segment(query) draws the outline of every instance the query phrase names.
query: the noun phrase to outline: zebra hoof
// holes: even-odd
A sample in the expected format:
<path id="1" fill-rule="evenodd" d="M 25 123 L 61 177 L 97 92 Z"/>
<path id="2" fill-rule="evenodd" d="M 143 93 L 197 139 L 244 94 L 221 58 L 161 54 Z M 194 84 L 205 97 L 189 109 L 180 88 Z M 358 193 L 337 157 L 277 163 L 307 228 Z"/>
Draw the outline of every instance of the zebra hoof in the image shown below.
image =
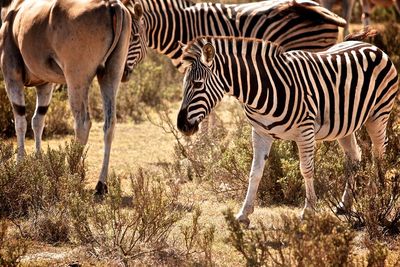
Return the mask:
<path id="1" fill-rule="evenodd" d="M 106 184 L 100 181 L 99 180 L 95 188 L 95 196 L 100 197 L 101 197 L 108 193 L 108 188 Z"/>
<path id="2" fill-rule="evenodd" d="M 334 211 L 336 215 L 344 215 L 348 213 L 348 211 L 344 204 L 341 202 L 336 206 Z"/>

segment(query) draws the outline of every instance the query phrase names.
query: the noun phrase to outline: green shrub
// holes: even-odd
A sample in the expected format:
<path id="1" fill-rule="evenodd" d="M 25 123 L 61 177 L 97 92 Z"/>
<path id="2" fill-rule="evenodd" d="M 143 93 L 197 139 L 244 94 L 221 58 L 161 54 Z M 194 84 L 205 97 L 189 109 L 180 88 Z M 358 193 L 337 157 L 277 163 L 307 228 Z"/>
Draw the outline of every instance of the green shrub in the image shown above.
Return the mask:
<path id="1" fill-rule="evenodd" d="M 252 159 L 251 127 L 241 115 L 234 124 L 233 130 L 228 135 L 228 131 L 220 121 L 211 133 L 205 134 L 200 133 L 189 139 L 182 140 L 172 121 L 168 116 L 165 115 L 161 117 L 167 132 L 173 133 L 176 138 L 175 152 L 174 175 L 178 180 L 193 180 L 208 183 L 214 192 L 230 197 L 242 198 L 247 188 Z M 298 205 L 304 198 L 302 191 L 303 181 L 299 168 L 299 164 L 296 146 L 292 143 L 278 141 L 273 144 L 270 156 L 267 162 L 258 192 L 258 198 L 261 204 L 266 205 L 280 203 Z"/>
<path id="2" fill-rule="evenodd" d="M 83 180 L 85 177 L 85 167 L 84 160 L 86 153 L 81 145 L 72 142 L 57 150 L 48 148 L 47 153 L 43 153 L 40 157 L 33 155 L 27 155 L 25 159 L 20 163 L 16 163 L 11 155 L 13 154 L 13 147 L 0 142 L 0 149 L 2 156 L 0 160 L 0 215 L 16 217 L 25 216 L 31 213 L 37 214 L 68 198 L 71 193 L 77 191 L 79 192 L 83 190 Z"/>
<path id="3" fill-rule="evenodd" d="M 193 213 L 192 218 L 191 224 L 182 226 L 181 227 L 180 231 L 183 237 L 184 249 L 183 253 L 187 262 L 191 262 L 191 265 L 208 266 L 214 266 L 213 257 L 213 248 L 212 248 L 214 241 L 215 225 L 209 225 L 203 226 L 199 221 L 201 214 L 200 208 L 196 207 Z M 195 258 L 194 255 L 197 254 L 204 254 L 199 258 Z"/>
<path id="4" fill-rule="evenodd" d="M 11 238 L 8 234 L 8 225 L 6 221 L 1 221 L 0 224 L 0 266 L 10 267 L 19 266 L 20 261 L 22 256 L 26 255 L 27 249 L 27 243 L 19 238 Z"/>
<path id="5" fill-rule="evenodd" d="M 80 197 L 71 198 L 68 204 L 75 237 L 80 243 L 89 245 L 92 253 L 100 257 L 114 257 L 120 259 L 126 264 L 130 261 L 162 250 L 168 247 L 167 241 L 171 232 L 173 225 L 181 218 L 182 214 L 177 208 L 177 201 L 179 194 L 176 188 L 168 186 L 158 178 L 160 174 L 140 170 L 137 174 L 126 177 L 131 183 L 132 198 L 123 195 L 119 178 L 112 174 L 109 178 L 109 193 L 101 203 L 96 204 L 90 194 Z"/>
<path id="6" fill-rule="evenodd" d="M 67 95 L 66 91 L 63 87 L 59 87 L 54 93 L 50 104 L 49 111 L 46 115 L 45 126 L 43 136 L 48 137 L 56 135 L 61 135 L 70 134 L 73 132 L 72 125 L 72 119 L 67 100 Z M 15 137 L 15 128 L 12 107 L 6 93 L 5 87 L 2 77 L 0 83 L 0 125 L 2 125 L 0 132 L 0 138 Z M 26 119 L 28 124 L 26 137 L 33 137 L 33 132 L 31 128 L 31 119 L 34 113 L 36 102 L 36 91 L 32 88 L 27 88 L 25 91 L 25 98 L 27 113 Z"/>
<path id="7" fill-rule="evenodd" d="M 56 244 L 65 243 L 70 240 L 71 229 L 68 218 L 67 220 L 68 212 L 66 209 L 65 204 L 58 203 L 48 209 L 39 211 L 38 213 L 30 217 L 28 221 L 28 225 L 25 226 L 25 230 L 26 236 L 33 240 L 37 240 L 43 242 L 51 244 Z M 23 227 L 21 225 L 21 230 Z"/>
<path id="8" fill-rule="evenodd" d="M 74 133 L 73 128 L 73 117 L 69 106 L 67 90 L 66 86 L 60 85 L 55 88 L 51 102 L 47 113 L 45 118 L 45 126 L 43 135 L 46 139 L 46 137 L 52 137 L 58 135 L 65 135 Z"/>
<path id="9" fill-rule="evenodd" d="M 345 225 L 331 215 L 324 213 L 309 217 L 301 220 L 297 217 L 285 215 L 281 215 L 282 226 L 276 225 L 269 227 L 259 221 L 255 229 L 249 230 L 244 230 L 240 224 L 234 217 L 231 210 L 224 213 L 229 232 L 229 236 L 226 240 L 244 257 L 247 266 L 319 266 L 322 262 L 324 266 L 347 266 L 352 260 L 351 249 L 352 251 L 352 244 L 355 234 Z"/>

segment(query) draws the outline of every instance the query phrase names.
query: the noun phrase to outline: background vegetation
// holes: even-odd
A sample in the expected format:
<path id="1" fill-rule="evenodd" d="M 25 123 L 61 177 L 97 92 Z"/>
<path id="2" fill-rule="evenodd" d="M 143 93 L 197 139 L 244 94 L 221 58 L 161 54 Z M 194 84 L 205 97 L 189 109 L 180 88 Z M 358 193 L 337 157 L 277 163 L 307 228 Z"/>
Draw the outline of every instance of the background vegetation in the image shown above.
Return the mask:
<path id="1" fill-rule="evenodd" d="M 180 85 L 182 77 L 165 58 L 150 52 L 145 62 L 136 69 L 131 81 L 120 88 L 118 99 L 118 117 L 120 124 L 138 126 L 126 135 L 134 135 L 134 130 L 141 129 L 144 133 L 141 140 L 126 140 L 135 144 L 131 149 L 139 149 L 136 145 L 145 142 L 150 147 L 149 132 L 157 128 L 173 139 L 171 152 L 164 149 L 162 140 L 158 144 L 158 156 L 168 158 L 141 165 L 136 162 L 136 158 L 128 159 L 129 165 L 117 163 L 126 156 L 121 148 L 114 146 L 118 155 L 111 158 L 116 170 L 110 176 L 110 193 L 101 201 L 92 197 L 92 189 L 98 174 L 93 166 L 98 167 L 101 157 L 100 148 L 94 144 L 84 148 L 71 141 L 72 125 L 65 88 L 57 87 L 46 121 L 45 136 L 52 141 L 41 156 L 28 153 L 27 158 L 20 164 L 15 163 L 15 142 L 9 138 L 14 136 L 13 117 L 2 82 L 0 92 L 0 167 L 0 266 L 43 266 L 67 264 L 88 265 L 101 265 L 232 266 L 400 266 L 400 252 L 400 104 L 398 100 L 388 128 L 389 141 L 387 155 L 383 163 L 384 173 L 379 173 L 370 151 L 371 144 L 365 132 L 361 131 L 356 135 L 363 151 L 363 162 L 357 170 L 349 170 L 343 159 L 343 153 L 335 142 L 319 144 L 316 151 L 316 177 L 319 211 L 316 215 L 299 220 L 298 213 L 304 202 L 303 181 L 299 171 L 296 147 L 291 142 L 275 142 L 263 176 L 250 229 L 245 229 L 234 220 L 232 210 L 237 211 L 245 193 L 252 155 L 249 126 L 244 118 L 240 106 L 228 99 L 219 107 L 216 127 L 206 134 L 200 134 L 190 139 L 183 138 L 175 128 L 175 114 L 181 95 Z M 400 71 L 400 25 L 391 22 L 386 25 L 378 25 L 382 32 L 371 41 L 387 52 Z M 355 175 L 355 202 L 352 212 L 344 216 L 336 216 L 334 211 L 342 193 L 347 175 Z M 91 113 L 94 120 L 103 121 L 99 88 L 96 82 L 91 89 L 90 102 Z M 375 9 L 373 19 L 378 21 L 394 18 L 393 9 Z M 29 121 L 33 113 L 36 92 L 31 88 L 26 91 Z M 101 125 L 95 124 L 93 130 L 101 140 Z M 144 148 L 140 153 L 147 157 L 154 156 Z M 46 259 L 44 253 L 58 256 Z"/>

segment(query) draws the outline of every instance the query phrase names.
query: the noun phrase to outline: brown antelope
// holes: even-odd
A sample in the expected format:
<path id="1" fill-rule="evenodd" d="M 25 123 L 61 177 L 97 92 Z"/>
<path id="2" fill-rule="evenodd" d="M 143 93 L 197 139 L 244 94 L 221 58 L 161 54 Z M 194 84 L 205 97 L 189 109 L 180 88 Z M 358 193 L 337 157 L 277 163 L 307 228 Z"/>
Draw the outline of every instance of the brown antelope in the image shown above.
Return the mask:
<path id="1" fill-rule="evenodd" d="M 44 120 L 52 95 L 52 83 L 67 84 L 70 105 L 74 118 L 75 139 L 82 144 L 87 143 L 91 122 L 88 107 L 88 91 L 93 78 L 97 76 L 103 100 L 104 118 L 104 155 L 102 168 L 96 190 L 96 194 L 103 194 L 107 192 L 106 180 L 108 172 L 110 153 L 116 119 L 116 94 L 121 80 L 126 80 L 133 68 L 145 55 L 146 41 L 141 21 L 142 7 L 129 0 L 122 3 L 118 0 L 47 0 L 43 1 L 31 0 L 1 0 L 0 4 L 2 8 L 2 26 L 0 32 L 0 46 L 1 66 L 8 96 L 13 108 L 18 147 L 17 160 L 23 159 L 25 153 L 24 142 L 27 127 L 24 94 L 24 86 L 35 86 L 37 94 L 36 108 L 32 123 L 35 139 L 36 152 L 40 153 Z"/>

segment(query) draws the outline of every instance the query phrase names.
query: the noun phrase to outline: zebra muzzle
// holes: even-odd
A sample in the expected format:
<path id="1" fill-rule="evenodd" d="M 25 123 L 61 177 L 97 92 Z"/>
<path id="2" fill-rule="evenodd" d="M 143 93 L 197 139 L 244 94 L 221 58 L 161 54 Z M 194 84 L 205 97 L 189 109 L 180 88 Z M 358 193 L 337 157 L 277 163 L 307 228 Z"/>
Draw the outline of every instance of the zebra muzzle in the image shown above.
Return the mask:
<path id="1" fill-rule="evenodd" d="M 187 117 L 188 113 L 186 107 L 185 109 L 181 109 L 178 115 L 177 124 L 178 129 L 185 135 L 188 136 L 192 135 L 198 131 L 199 129 L 199 120 L 196 120 L 196 122 L 194 124 L 190 123 Z"/>

